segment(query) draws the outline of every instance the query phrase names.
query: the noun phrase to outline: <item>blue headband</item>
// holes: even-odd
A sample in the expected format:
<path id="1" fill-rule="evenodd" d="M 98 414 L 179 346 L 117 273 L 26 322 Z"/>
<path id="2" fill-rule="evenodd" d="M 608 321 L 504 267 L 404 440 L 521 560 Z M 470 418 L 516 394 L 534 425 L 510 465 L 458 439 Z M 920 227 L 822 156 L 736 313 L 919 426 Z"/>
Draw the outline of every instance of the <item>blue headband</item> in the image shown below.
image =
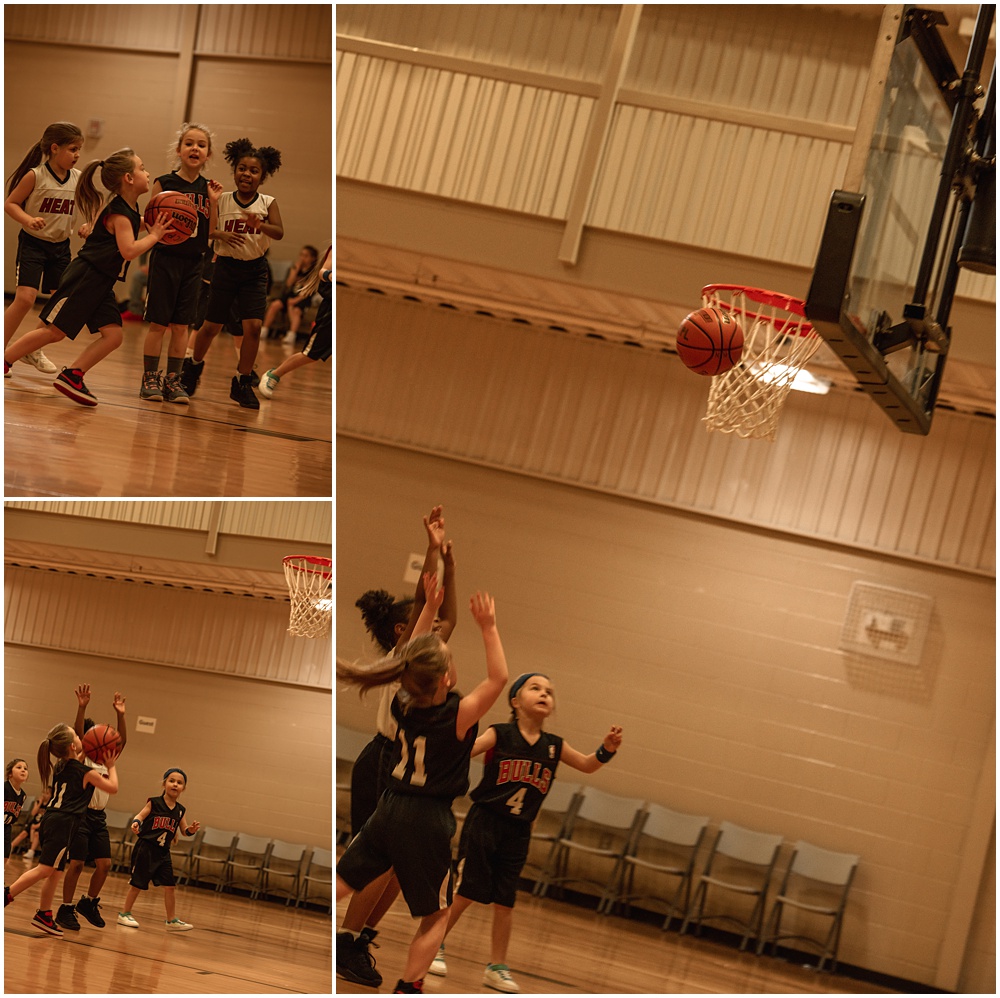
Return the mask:
<path id="1" fill-rule="evenodd" d="M 165 772 L 163 776 L 164 782 L 170 774 L 174 772 L 180 773 L 184 778 L 185 783 L 186 785 L 187 778 L 186 773 L 182 770 L 176 767 L 172 767 Z"/>
<path id="2" fill-rule="evenodd" d="M 537 675 L 549 679 L 547 675 L 537 672 L 523 673 L 515 680 L 510 689 L 508 700 L 512 700 L 517 694 L 530 677 Z"/>

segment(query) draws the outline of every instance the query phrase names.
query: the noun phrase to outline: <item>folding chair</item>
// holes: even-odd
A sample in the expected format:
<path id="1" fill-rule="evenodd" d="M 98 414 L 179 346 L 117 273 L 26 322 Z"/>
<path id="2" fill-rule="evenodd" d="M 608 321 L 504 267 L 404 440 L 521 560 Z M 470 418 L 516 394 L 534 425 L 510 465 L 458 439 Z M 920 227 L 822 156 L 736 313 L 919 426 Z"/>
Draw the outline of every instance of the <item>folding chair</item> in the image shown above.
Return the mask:
<path id="1" fill-rule="evenodd" d="M 128 870 L 130 866 L 130 859 L 131 849 L 129 825 L 134 815 L 128 812 L 109 810 L 105 810 L 106 824 L 110 839 L 112 870 L 117 871 Z"/>
<path id="2" fill-rule="evenodd" d="M 333 907 L 333 886 L 332 882 L 333 864 L 333 855 L 331 851 L 317 848 L 313 850 L 305 872 L 302 877 L 302 888 L 296 904 L 319 900 L 325 902 L 331 915 Z M 313 892 L 314 886 L 320 889 Z"/>
<path id="3" fill-rule="evenodd" d="M 250 836 L 244 833 L 238 833 L 224 871 L 224 888 L 249 890 L 250 899 L 256 899 L 262 886 L 263 870 L 271 844 L 270 838 Z"/>
<path id="4" fill-rule="evenodd" d="M 553 844 L 545 869 L 542 874 L 538 896 L 546 896 L 550 887 L 575 883 L 596 886 L 600 892 L 597 908 L 599 913 L 604 911 L 614 893 L 614 887 L 619 877 L 622 860 L 636 825 L 645 815 L 642 799 L 617 797 L 589 787 L 564 830 Z M 568 870 L 571 854 L 576 852 L 588 858 L 583 861 L 590 868 L 594 858 L 611 862 L 612 866 L 609 876 L 602 881 L 595 878 L 587 868 L 575 874 Z"/>
<path id="5" fill-rule="evenodd" d="M 647 805 L 647 818 L 634 837 L 623 859 L 622 874 L 616 896 L 609 907 L 621 905 L 627 915 L 632 901 L 649 900 L 665 903 L 667 909 L 662 928 L 666 930 L 674 917 L 684 917 L 689 909 L 694 863 L 709 822 L 708 816 L 696 816 L 674 811 L 654 802 Z M 655 892 L 651 887 L 637 891 L 635 884 L 636 871 L 677 879 L 676 888 L 667 896 Z"/>
<path id="6" fill-rule="evenodd" d="M 696 912 L 689 911 L 679 932 L 684 933 L 693 921 L 699 935 L 703 921 L 722 919 L 736 922 L 744 931 L 739 950 L 744 951 L 750 938 L 759 938 L 767 892 L 783 837 L 779 835 L 757 832 L 723 820 L 710 852 L 704 870 L 699 878 L 692 905 Z M 704 915 L 705 899 L 709 885 L 755 899 L 750 915 L 746 920 L 727 913 Z"/>
<path id="7" fill-rule="evenodd" d="M 771 944 L 773 956 L 779 941 L 785 939 L 796 939 L 810 943 L 821 951 L 818 968 L 821 972 L 829 959 L 831 972 L 836 970 L 841 929 L 847 898 L 860 857 L 856 855 L 825 850 L 801 840 L 795 843 L 793 854 L 769 916 L 767 929 L 762 936 L 758 948 L 758 955 L 763 953 L 766 945 Z M 781 923 L 786 905 L 815 916 L 829 918 L 832 922 L 824 939 L 818 939 L 802 933 L 787 932 L 781 934 Z"/>
<path id="8" fill-rule="evenodd" d="M 530 835 L 529 858 L 525 865 L 538 871 L 532 892 L 537 894 L 541 888 L 541 874 L 546 863 L 533 863 L 530 859 L 530 848 L 536 843 L 547 844 L 549 853 L 552 846 L 564 832 L 568 821 L 582 798 L 583 790 L 579 785 L 564 783 L 556 780 L 550 787 L 541 805 Z"/>
<path id="9" fill-rule="evenodd" d="M 302 864 L 307 848 L 305 844 L 285 842 L 281 840 L 274 840 L 264 865 L 261 895 L 268 896 L 280 894 L 286 897 L 286 907 L 300 896 L 302 882 Z M 288 886 L 275 885 L 272 880 L 287 878 L 290 882 Z"/>
<path id="10" fill-rule="evenodd" d="M 190 879 L 192 857 L 197 848 L 201 832 L 200 831 L 193 836 L 185 836 L 178 832 L 170 846 L 170 853 L 176 881 L 178 885 L 188 883 Z"/>
<path id="11" fill-rule="evenodd" d="M 190 883 L 206 883 L 215 882 L 217 892 L 221 892 L 226 881 L 226 871 L 236 837 L 236 832 L 211 828 L 203 828 L 196 852 L 192 852 L 189 879 Z"/>

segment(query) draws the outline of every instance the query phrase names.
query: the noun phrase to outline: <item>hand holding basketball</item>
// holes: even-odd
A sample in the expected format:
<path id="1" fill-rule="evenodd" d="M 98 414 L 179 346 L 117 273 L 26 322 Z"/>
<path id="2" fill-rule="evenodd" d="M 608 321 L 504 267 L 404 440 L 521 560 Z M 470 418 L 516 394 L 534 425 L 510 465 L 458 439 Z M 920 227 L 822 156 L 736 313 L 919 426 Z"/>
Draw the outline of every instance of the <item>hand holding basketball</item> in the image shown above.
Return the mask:
<path id="1" fill-rule="evenodd" d="M 82 744 L 84 754 L 92 761 L 99 764 L 107 764 L 108 759 L 112 761 L 117 757 L 120 746 L 120 736 L 116 730 L 105 724 L 96 724 L 83 735 Z"/>
<path id="2" fill-rule="evenodd" d="M 151 224 L 148 211 L 147 213 L 146 222 L 148 233 L 155 235 L 160 242 L 165 242 L 165 238 L 173 227 L 173 222 L 170 216 L 167 212 L 161 212 L 157 214 Z"/>

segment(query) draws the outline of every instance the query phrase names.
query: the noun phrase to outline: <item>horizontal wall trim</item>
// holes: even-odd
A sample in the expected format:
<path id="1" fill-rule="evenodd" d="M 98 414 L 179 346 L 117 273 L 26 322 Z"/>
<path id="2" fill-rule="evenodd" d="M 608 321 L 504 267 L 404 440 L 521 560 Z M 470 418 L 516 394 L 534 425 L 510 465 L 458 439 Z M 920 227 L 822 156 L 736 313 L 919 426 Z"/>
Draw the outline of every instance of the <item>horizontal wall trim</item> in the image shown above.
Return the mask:
<path id="1" fill-rule="evenodd" d="M 337 34 L 337 47 L 339 51 L 481 78 L 506 82 L 594 99 L 601 95 L 602 87 L 598 83 L 441 54 L 427 50 Z M 712 103 L 653 93 L 633 88 L 623 88 L 618 93 L 616 103 L 783 132 L 849 144 L 853 142 L 856 129 L 850 126 L 757 111 L 751 108 L 727 107 Z"/>
<path id="2" fill-rule="evenodd" d="M 700 519 L 730 522 L 764 536 L 789 536 L 824 548 L 853 550 L 876 555 L 886 560 L 902 564 L 916 564 L 943 570 L 959 575 L 994 579 L 996 573 L 896 552 L 888 552 L 883 549 L 822 536 L 792 528 L 763 525 L 751 520 L 721 513 L 710 513 L 681 504 L 634 494 L 597 485 L 571 481 L 552 475 L 509 466 L 423 447 L 386 440 L 370 435 L 338 430 L 336 436 L 455 462 L 558 485 L 566 488 L 610 496 L 643 506 L 668 509 Z"/>

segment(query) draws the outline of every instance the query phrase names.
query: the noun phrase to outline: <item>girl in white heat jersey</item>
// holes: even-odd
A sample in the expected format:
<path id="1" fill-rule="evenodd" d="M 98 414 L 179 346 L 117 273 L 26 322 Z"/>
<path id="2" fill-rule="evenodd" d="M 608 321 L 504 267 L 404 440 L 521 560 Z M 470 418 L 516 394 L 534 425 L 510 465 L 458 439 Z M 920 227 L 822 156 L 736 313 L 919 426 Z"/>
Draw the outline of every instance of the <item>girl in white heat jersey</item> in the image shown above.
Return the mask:
<path id="1" fill-rule="evenodd" d="M 75 168 L 84 144 L 82 132 L 74 123 L 56 122 L 49 125 L 8 179 L 5 213 L 20 225 L 16 263 L 16 286 L 14 299 L 4 314 L 4 342 L 6 346 L 34 304 L 40 285 L 43 294 L 54 292 L 71 258 L 70 240 L 77 182 L 81 171 Z M 56 374 L 58 369 L 38 349 L 22 358 L 44 373 Z"/>
<path id="2" fill-rule="evenodd" d="M 194 395 L 204 364 L 204 358 L 210 345 L 227 320 L 234 301 L 242 321 L 243 334 L 237 373 L 232 382 L 230 397 L 244 408 L 259 409 L 259 402 L 250 382 L 257 353 L 270 276 L 265 254 L 272 240 L 282 240 L 284 232 L 276 200 L 271 196 L 257 191 L 265 179 L 275 173 L 281 165 L 281 153 L 273 147 L 255 147 L 249 139 L 243 138 L 226 144 L 224 156 L 233 168 L 236 190 L 221 194 L 218 204 L 218 229 L 209 235 L 216 243 L 217 256 L 205 322 L 195 335 L 192 358 L 186 359 L 181 379 L 188 396 Z"/>

